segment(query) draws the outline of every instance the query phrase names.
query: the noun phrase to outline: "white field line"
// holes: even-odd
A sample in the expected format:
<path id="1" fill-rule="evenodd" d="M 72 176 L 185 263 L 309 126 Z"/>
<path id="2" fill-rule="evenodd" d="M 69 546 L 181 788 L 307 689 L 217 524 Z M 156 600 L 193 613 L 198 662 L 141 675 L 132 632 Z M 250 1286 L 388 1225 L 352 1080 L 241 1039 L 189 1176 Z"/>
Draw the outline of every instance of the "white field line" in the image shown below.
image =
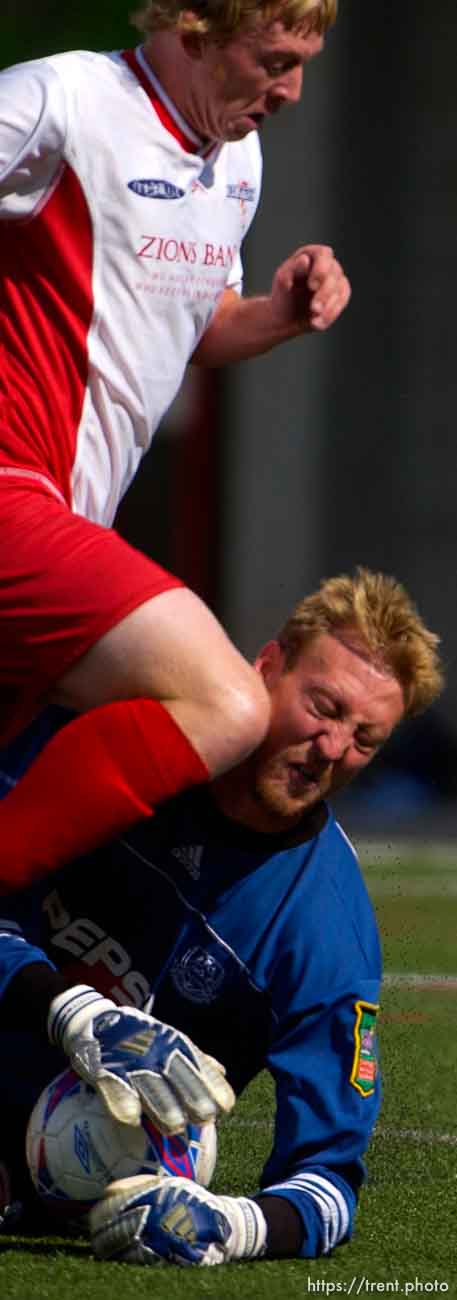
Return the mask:
<path id="1" fill-rule="evenodd" d="M 378 874 L 365 867 L 364 876 L 369 893 L 374 901 L 389 898 L 394 902 L 401 900 L 418 899 L 429 899 L 438 902 L 457 898 L 457 867 L 455 874 L 452 878 L 442 872 L 428 877 L 412 876 L 406 873 L 402 875 L 400 870 L 396 877 Z"/>
<path id="2" fill-rule="evenodd" d="M 422 865 L 457 867 L 457 840 L 451 837 L 447 839 L 427 838 L 424 834 L 419 838 L 402 837 L 381 839 L 351 835 L 354 844 L 363 867 L 389 866 L 396 867 L 405 863 L 413 863 L 419 860 Z"/>
<path id="3" fill-rule="evenodd" d="M 457 1134 L 445 1133 L 440 1133 L 430 1130 L 423 1130 L 411 1128 L 400 1129 L 384 1127 L 381 1125 L 375 1127 L 373 1134 L 374 1137 L 381 1137 L 398 1139 L 419 1144 L 439 1144 L 457 1146 Z"/>
<path id="4" fill-rule="evenodd" d="M 437 991 L 445 989 L 451 991 L 457 990 L 457 974 L 401 972 L 386 972 L 383 977 L 383 987 L 402 987 L 420 990 Z"/>
<path id="5" fill-rule="evenodd" d="M 396 840 L 361 839 L 354 842 L 369 892 L 374 898 L 389 896 L 445 899 L 457 896 L 457 839 L 437 840 L 414 840 L 405 838 Z"/>
<path id="6" fill-rule="evenodd" d="M 419 1144 L 437 1144 L 457 1146 L 457 1134 L 436 1132 L 432 1130 L 424 1130 L 413 1128 L 394 1128 L 377 1125 L 373 1131 L 373 1137 L 399 1139 L 406 1142 L 413 1142 Z M 266 1131 L 271 1131 L 273 1126 L 273 1120 L 263 1119 L 239 1119 L 234 1115 L 224 1123 L 236 1128 L 248 1130 L 260 1129 Z"/>

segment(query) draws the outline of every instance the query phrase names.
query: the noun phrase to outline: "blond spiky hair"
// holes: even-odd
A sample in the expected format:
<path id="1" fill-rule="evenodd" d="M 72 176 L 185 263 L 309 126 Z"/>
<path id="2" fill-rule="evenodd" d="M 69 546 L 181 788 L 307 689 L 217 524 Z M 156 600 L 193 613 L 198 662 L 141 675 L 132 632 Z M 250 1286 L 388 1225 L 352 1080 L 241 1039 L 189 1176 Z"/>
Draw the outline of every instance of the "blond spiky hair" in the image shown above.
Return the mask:
<path id="1" fill-rule="evenodd" d="M 293 666 L 302 648 L 317 635 L 325 633 L 343 638 L 344 634 L 354 635 L 374 658 L 397 678 L 402 688 L 405 702 L 405 716 L 413 716 L 423 711 L 437 698 L 444 686 L 444 678 L 438 654 L 440 638 L 426 627 L 405 588 L 392 577 L 359 566 L 353 576 L 345 574 L 324 580 L 316 592 L 300 601 L 286 622 L 277 638 L 285 654 L 286 671 Z"/>
<path id="2" fill-rule="evenodd" d="M 263 0 L 198 0 L 186 6 L 182 0 L 149 0 L 131 15 L 131 22 L 141 32 L 147 34 L 162 30 L 174 30 L 202 35 L 218 41 L 230 40 L 242 27 L 255 25 L 259 18 L 267 23 L 279 19 L 286 29 L 298 27 L 309 16 L 311 27 L 322 35 L 336 22 L 337 0 Z"/>

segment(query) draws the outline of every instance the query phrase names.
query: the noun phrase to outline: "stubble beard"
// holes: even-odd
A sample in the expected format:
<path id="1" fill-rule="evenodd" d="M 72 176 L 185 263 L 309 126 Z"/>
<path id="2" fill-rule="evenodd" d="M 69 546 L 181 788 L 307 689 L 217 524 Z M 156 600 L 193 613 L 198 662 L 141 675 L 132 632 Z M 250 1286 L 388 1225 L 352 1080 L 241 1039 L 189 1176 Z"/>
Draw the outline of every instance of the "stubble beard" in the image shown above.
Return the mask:
<path id="1" fill-rule="evenodd" d="M 296 788 L 298 784 L 288 766 L 282 761 L 273 760 L 257 773 L 254 789 L 254 796 L 257 804 L 269 816 L 282 822 L 285 827 L 296 824 L 306 812 L 313 808 L 329 791 L 331 783 L 330 772 L 328 768 L 315 780 L 311 781 L 301 789 Z"/>

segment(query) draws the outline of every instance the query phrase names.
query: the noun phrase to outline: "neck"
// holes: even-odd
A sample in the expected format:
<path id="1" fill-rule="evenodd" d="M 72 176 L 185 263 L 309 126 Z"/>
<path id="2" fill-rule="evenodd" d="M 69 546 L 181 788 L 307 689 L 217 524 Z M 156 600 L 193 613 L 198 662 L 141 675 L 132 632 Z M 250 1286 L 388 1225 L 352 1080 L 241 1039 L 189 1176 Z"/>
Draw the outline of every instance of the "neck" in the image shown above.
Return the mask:
<path id="1" fill-rule="evenodd" d="M 202 135 L 194 102 L 195 97 L 193 89 L 193 69 L 194 61 L 186 52 L 181 38 L 176 31 L 156 32 L 147 39 L 142 48 L 143 56 L 157 78 L 160 84 L 183 118 L 198 136 Z"/>

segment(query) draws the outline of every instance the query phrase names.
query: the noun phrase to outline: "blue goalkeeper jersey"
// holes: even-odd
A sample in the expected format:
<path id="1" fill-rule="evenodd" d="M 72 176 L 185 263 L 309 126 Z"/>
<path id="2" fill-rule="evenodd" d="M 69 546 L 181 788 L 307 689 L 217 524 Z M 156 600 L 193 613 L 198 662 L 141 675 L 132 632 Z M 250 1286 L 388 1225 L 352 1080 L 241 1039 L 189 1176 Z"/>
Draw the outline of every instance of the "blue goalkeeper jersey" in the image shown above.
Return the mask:
<path id="1" fill-rule="evenodd" d="M 91 984 L 119 1003 L 144 1007 L 152 993 L 154 1014 L 186 1032 L 199 1047 L 220 1059 L 237 1094 L 265 1067 L 272 1074 L 277 1094 L 273 1147 L 260 1179 L 261 1188 L 291 1201 L 304 1222 L 303 1256 L 312 1257 L 329 1251 L 351 1234 L 358 1190 L 364 1175 L 362 1157 L 378 1112 L 380 1088 L 375 1033 L 381 973 L 380 949 L 376 923 L 354 850 L 330 811 L 323 804 L 306 816 L 295 834 L 274 836 L 253 832 L 221 815 L 208 788 L 199 788 L 174 799 L 124 838 L 64 868 L 23 893 L 0 902 L 0 997 L 20 967 L 43 960 L 77 981 Z M 62 1059 L 39 1035 L 2 1032 L 11 1067 L 0 1087 L 0 1101 L 7 1087 L 10 1108 L 26 1088 L 30 1105 L 45 1081 L 63 1067 Z"/>

